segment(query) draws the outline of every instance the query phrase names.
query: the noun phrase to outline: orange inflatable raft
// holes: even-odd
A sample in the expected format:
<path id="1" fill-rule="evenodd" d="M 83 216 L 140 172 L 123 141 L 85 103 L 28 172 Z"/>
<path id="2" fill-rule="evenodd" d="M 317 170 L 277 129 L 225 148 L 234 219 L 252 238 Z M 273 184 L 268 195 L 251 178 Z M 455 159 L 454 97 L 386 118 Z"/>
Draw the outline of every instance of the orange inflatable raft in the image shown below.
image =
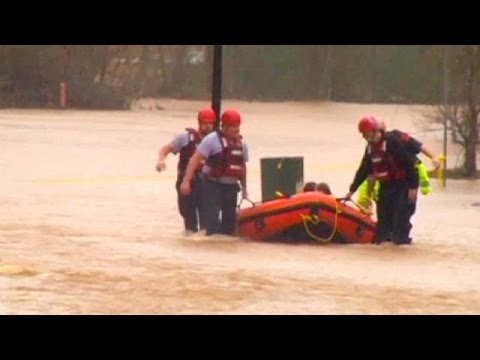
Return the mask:
<path id="1" fill-rule="evenodd" d="M 252 206 L 254 207 L 240 209 L 237 214 L 238 235 L 257 241 L 310 242 L 328 243 L 326 242 L 366 244 L 373 242 L 376 223 L 367 215 L 352 206 L 342 202 L 330 195 L 326 195 L 320 192 L 306 192 L 297 194 L 287 198 L 281 198 Z"/>

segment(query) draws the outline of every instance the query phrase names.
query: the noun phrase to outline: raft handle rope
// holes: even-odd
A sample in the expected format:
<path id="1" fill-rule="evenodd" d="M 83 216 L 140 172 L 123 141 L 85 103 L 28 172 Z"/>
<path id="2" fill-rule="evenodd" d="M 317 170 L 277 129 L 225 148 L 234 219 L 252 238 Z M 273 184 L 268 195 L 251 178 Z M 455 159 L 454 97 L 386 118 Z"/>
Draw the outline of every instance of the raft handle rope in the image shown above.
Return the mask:
<path id="1" fill-rule="evenodd" d="M 242 198 L 238 205 L 237 206 L 238 209 L 240 209 L 240 207 L 244 200 L 245 200 L 251 204 L 253 208 L 254 207 L 255 207 L 257 203 L 254 202 L 247 198 Z"/>
<path id="2" fill-rule="evenodd" d="M 337 201 L 341 201 L 344 202 L 349 201 L 353 203 L 362 213 L 370 216 L 374 214 L 373 213 L 371 209 L 364 206 L 351 199 L 341 198 L 336 198 Z M 373 199 L 369 197 L 367 197 L 365 198 L 371 201 L 369 202 L 373 202 Z"/>
<path id="3" fill-rule="evenodd" d="M 338 204 L 338 199 L 336 199 L 335 206 L 335 210 L 334 225 L 332 229 L 332 232 L 328 238 L 322 238 L 314 234 L 309 228 L 308 223 L 315 225 L 321 222 L 320 221 L 318 215 L 307 215 L 299 214 L 302 218 L 305 230 L 308 235 L 315 240 L 322 243 L 328 243 L 332 241 L 335 234 L 337 230 L 338 220 L 338 215 L 341 211 Z"/>

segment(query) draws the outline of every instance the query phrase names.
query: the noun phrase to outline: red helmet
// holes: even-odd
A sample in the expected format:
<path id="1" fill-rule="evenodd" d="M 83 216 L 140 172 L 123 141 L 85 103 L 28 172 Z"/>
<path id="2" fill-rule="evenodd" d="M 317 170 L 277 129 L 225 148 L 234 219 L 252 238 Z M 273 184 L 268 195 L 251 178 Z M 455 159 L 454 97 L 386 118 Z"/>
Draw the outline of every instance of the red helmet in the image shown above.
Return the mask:
<path id="1" fill-rule="evenodd" d="M 203 109 L 198 113 L 198 121 L 202 123 L 215 123 L 216 121 L 216 116 L 215 111 L 211 108 L 208 107 Z"/>
<path id="2" fill-rule="evenodd" d="M 239 126 L 241 123 L 241 116 L 239 112 L 237 110 L 233 109 L 229 109 L 224 111 L 221 118 L 222 124 L 232 126 Z"/>
<path id="3" fill-rule="evenodd" d="M 359 122 L 358 126 L 359 132 L 363 133 L 368 132 L 374 132 L 382 129 L 381 121 L 380 121 L 376 118 L 372 116 L 364 116 Z"/>

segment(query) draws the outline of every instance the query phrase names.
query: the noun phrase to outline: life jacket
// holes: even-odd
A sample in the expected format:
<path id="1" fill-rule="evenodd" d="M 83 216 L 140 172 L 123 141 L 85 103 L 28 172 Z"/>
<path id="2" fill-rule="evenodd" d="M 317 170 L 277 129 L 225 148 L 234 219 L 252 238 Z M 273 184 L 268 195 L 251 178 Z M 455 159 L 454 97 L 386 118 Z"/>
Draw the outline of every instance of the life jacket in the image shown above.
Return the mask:
<path id="1" fill-rule="evenodd" d="M 431 192 L 430 179 L 427 170 L 425 166 L 417 156 L 418 152 L 418 149 L 413 149 L 410 145 L 410 143 L 413 138 L 407 133 L 403 132 L 399 130 L 395 130 L 395 135 L 399 136 L 400 140 L 405 144 L 409 153 L 414 158 L 416 167 L 419 175 L 419 184 L 421 191 L 422 195 L 427 195 Z"/>
<path id="2" fill-rule="evenodd" d="M 183 147 L 180 151 L 179 155 L 179 159 L 177 167 L 178 177 L 181 178 L 185 175 L 187 166 L 190 159 L 195 152 L 198 145 L 201 141 L 201 136 L 198 130 L 191 128 L 184 129 L 189 133 L 189 140 L 188 144 Z M 198 174 L 199 170 L 198 169 L 195 173 L 196 176 Z"/>
<path id="3" fill-rule="evenodd" d="M 407 179 L 407 173 L 405 169 L 399 164 L 395 156 L 387 151 L 386 141 L 384 138 L 380 143 L 376 144 L 369 144 L 367 150 L 370 155 L 372 163 L 373 171 L 374 176 L 376 177 L 378 181 L 382 182 L 401 181 Z"/>
<path id="4" fill-rule="evenodd" d="M 365 180 L 358 189 L 357 201 L 362 207 L 367 208 L 371 204 L 371 200 L 378 202 L 379 190 L 379 182 L 375 181 L 373 190 L 371 195 L 372 197 L 371 199 L 368 195 L 368 180 Z M 419 183 L 422 195 L 428 195 L 432 191 L 429 176 L 427 170 L 425 166 L 422 162 L 417 162 L 416 166 L 419 176 Z"/>
<path id="5" fill-rule="evenodd" d="M 216 131 L 222 147 L 222 151 L 208 158 L 206 163 L 210 168 L 208 175 L 215 178 L 224 177 L 233 177 L 241 180 L 244 175 L 244 166 L 245 162 L 244 157 L 243 143 L 242 136 L 240 135 L 233 139 L 227 139 L 220 131 Z"/>

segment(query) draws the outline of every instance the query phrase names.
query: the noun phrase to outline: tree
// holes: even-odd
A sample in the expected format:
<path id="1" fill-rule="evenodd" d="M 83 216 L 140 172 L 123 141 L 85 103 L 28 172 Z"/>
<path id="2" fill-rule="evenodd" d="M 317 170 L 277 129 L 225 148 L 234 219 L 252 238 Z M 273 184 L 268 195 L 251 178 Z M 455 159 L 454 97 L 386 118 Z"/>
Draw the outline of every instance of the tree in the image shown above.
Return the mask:
<path id="1" fill-rule="evenodd" d="M 429 116 L 439 123 L 443 123 L 445 116 L 447 119 L 447 125 L 452 137 L 452 141 L 461 145 L 464 151 L 462 170 L 464 176 L 471 178 L 477 177 L 477 148 L 479 144 L 480 122 L 480 45 L 466 45 L 464 46 L 452 46 L 443 48 L 443 52 L 448 51 L 449 55 L 450 82 L 451 86 L 449 95 L 450 101 L 446 106 L 439 106 L 435 112 Z"/>

